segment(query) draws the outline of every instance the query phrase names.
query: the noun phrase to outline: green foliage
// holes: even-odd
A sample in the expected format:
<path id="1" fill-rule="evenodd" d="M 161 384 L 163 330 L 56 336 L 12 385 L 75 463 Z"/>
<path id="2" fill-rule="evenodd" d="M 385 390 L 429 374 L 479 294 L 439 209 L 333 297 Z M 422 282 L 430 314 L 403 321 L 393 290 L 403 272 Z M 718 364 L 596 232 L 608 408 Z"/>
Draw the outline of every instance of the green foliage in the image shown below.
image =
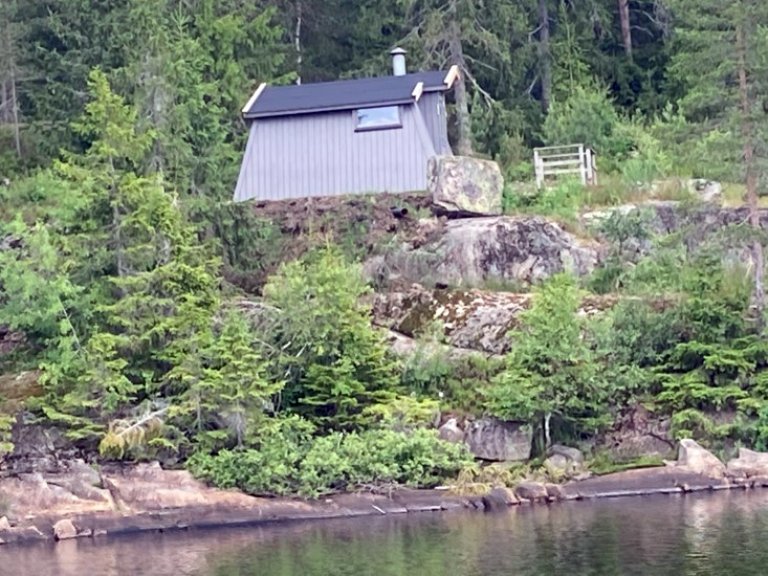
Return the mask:
<path id="1" fill-rule="evenodd" d="M 355 429 L 366 423 L 364 410 L 371 405 L 391 398 L 397 382 L 395 362 L 390 358 L 384 339 L 370 324 L 368 307 L 360 300 L 370 292 L 363 279 L 359 266 L 347 264 L 337 252 L 329 248 L 311 255 L 305 259 L 284 265 L 278 273 L 270 279 L 264 290 L 265 301 L 279 310 L 275 327 L 273 348 L 280 351 L 277 363 L 279 373 L 285 375 L 286 384 L 284 397 L 287 405 L 325 429 Z"/>
<path id="2" fill-rule="evenodd" d="M 13 451 L 14 446 L 12 442 L 12 428 L 15 422 L 15 418 L 9 415 L 4 414 L 0 414 L 0 461 L 2 461 L 3 457 Z"/>
<path id="3" fill-rule="evenodd" d="M 496 378 L 496 386 L 491 393 L 489 407 L 495 415 L 507 419 L 533 422 L 544 435 L 545 445 L 552 441 L 550 431 L 553 416 L 557 425 L 562 425 L 574 434 L 593 433 L 603 425 L 609 415 L 606 400 L 608 391 L 607 384 L 601 376 L 595 354 L 586 335 L 589 327 L 577 314 L 580 303 L 580 293 L 573 278 L 567 275 L 557 275 L 536 291 L 532 307 L 519 316 L 520 327 L 510 334 L 513 344 L 507 359 L 507 369 Z"/>
<path id="4" fill-rule="evenodd" d="M 514 186 L 509 186 L 505 189 L 504 198 L 504 210 L 509 213 L 522 212 L 549 216 L 568 221 L 575 221 L 578 214 L 586 202 L 586 192 L 584 186 L 577 179 L 564 179 L 555 186 L 545 187 L 534 192 L 521 193 L 514 190 Z"/>
<path id="5" fill-rule="evenodd" d="M 638 258 L 650 243 L 651 236 L 650 229 L 650 223 L 653 216 L 652 212 L 640 209 L 634 209 L 627 213 L 618 210 L 612 211 L 608 217 L 600 220 L 597 227 L 597 233 L 609 243 L 609 251 L 601 267 L 596 270 L 590 279 L 590 288 L 597 293 L 609 293 L 618 289 L 624 281 L 627 273 L 639 259 Z"/>
<path id="6" fill-rule="evenodd" d="M 544 140 L 549 145 L 556 146 L 574 144 L 581 144 L 592 147 L 598 155 L 598 159 L 602 155 L 609 157 L 616 153 L 613 136 L 614 132 L 620 121 L 618 114 L 606 91 L 578 86 L 561 102 L 555 100 L 543 125 Z"/>
<path id="7" fill-rule="evenodd" d="M 657 456 L 644 456 L 627 461 L 616 461 L 611 458 L 605 453 L 600 453 L 592 460 L 588 464 L 589 471 L 597 475 L 604 475 L 611 474 L 628 470 L 658 467 L 664 466 L 664 460 Z"/>
<path id="8" fill-rule="evenodd" d="M 397 485 L 415 487 L 433 487 L 454 476 L 472 461 L 465 447 L 440 441 L 434 432 L 421 429 L 408 433 L 383 430 L 374 430 L 358 433 L 333 433 L 299 444 L 274 437 L 265 438 L 259 449 L 240 451 L 221 451 L 215 457 L 199 453 L 191 458 L 187 465 L 194 474 L 223 488 L 237 487 L 251 494 L 276 494 L 297 493 L 307 497 L 317 497 L 324 494 L 370 486 Z"/>

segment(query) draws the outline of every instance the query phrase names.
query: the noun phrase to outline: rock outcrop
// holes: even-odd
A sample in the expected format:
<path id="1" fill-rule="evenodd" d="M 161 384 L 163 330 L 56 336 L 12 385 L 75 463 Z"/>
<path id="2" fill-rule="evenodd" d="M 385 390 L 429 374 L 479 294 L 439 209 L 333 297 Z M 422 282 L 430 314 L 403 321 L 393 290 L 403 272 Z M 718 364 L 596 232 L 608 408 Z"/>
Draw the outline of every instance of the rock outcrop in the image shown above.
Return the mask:
<path id="1" fill-rule="evenodd" d="M 596 450 L 610 455 L 614 461 L 629 461 L 644 457 L 675 458 L 676 443 L 671 434 L 671 420 L 669 416 L 655 414 L 639 403 L 623 411 L 616 419 L 612 428 L 603 434 L 597 439 Z"/>
<path id="2" fill-rule="evenodd" d="M 484 460 L 501 462 L 522 461 L 530 459 L 532 439 L 532 431 L 529 425 L 499 420 L 492 418 L 484 418 L 470 423 L 465 430 L 465 442 L 472 453 L 478 458 Z"/>
<path id="3" fill-rule="evenodd" d="M 435 156 L 428 161 L 428 189 L 436 212 L 456 216 L 500 215 L 502 211 L 503 178 L 499 165 L 492 161 L 460 156 Z"/>
<path id="4" fill-rule="evenodd" d="M 729 461 L 726 466 L 728 475 L 735 478 L 746 478 L 763 477 L 768 478 L 768 453 L 758 452 L 743 448 L 739 448 L 738 457 Z"/>
<path id="5" fill-rule="evenodd" d="M 726 467 L 718 458 L 695 441 L 691 439 L 682 439 L 679 443 L 678 459 L 675 465 L 689 472 L 703 475 L 710 478 L 721 479 L 726 477 Z"/>
<path id="6" fill-rule="evenodd" d="M 60 469 L 69 471 L 56 473 L 38 472 L 0 478 L 0 505 L 5 516 L 0 517 L 0 544 L 31 540 L 54 539 L 59 540 L 151 530 L 158 531 L 188 528 L 251 524 L 281 520 L 312 519 L 444 510 L 462 508 L 471 504 L 466 498 L 438 490 L 397 490 L 388 495 L 364 494 L 339 494 L 320 501 L 289 499 L 258 498 L 233 490 L 221 490 L 209 487 L 182 470 L 165 470 L 157 463 L 105 467 L 98 471 L 79 462 L 60 462 Z"/>
<path id="7" fill-rule="evenodd" d="M 409 242 L 394 248 L 369 260 L 365 266 L 366 273 L 380 286 L 398 285 L 416 283 L 462 287 L 477 287 L 490 283 L 520 285 L 528 285 L 540 282 L 560 272 L 569 271 L 581 277 L 591 273 L 602 259 L 603 250 L 597 242 L 580 238 L 565 230 L 558 224 L 543 217 L 493 217 L 449 220 L 439 234 L 419 247 Z"/>
<path id="8" fill-rule="evenodd" d="M 480 351 L 492 355 L 501 355 L 509 350 L 508 332 L 515 327 L 519 314 L 530 307 L 533 298 L 532 294 L 520 294 L 474 290 L 434 290 L 415 285 L 407 291 L 376 294 L 373 304 L 375 324 L 412 338 L 418 336 L 426 330 L 439 325 L 448 344 L 455 349 Z M 615 296 L 591 296 L 583 300 L 580 311 L 581 315 L 593 315 L 614 307 L 618 300 Z"/>

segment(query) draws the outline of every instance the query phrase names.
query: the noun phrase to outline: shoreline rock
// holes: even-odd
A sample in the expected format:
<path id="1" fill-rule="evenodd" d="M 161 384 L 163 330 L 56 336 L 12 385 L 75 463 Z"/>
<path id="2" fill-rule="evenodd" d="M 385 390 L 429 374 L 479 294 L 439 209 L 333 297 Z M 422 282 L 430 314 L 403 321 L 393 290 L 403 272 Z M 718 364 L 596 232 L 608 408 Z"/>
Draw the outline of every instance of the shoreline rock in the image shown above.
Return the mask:
<path id="1" fill-rule="evenodd" d="M 77 461 L 64 463 L 60 472 L 23 473 L 0 479 L 0 544 L 119 535 L 140 532 L 157 532 L 262 525 L 273 523 L 401 514 L 466 510 L 502 511 L 514 506 L 548 504 L 561 501 L 588 500 L 646 495 L 674 494 L 768 487 L 768 454 L 744 450 L 727 466 L 693 440 L 681 440 L 678 460 L 666 466 L 637 469 L 558 484 L 524 480 L 512 488 L 494 485 L 481 494 L 463 495 L 448 489 L 396 489 L 387 494 L 363 492 L 339 494 L 313 501 L 294 498 L 267 498 L 250 496 L 238 491 L 211 488 L 182 470 L 164 470 L 158 463 L 106 466 L 99 470 Z M 580 460 L 578 450 L 558 446 L 552 454 L 567 454 L 574 463 Z"/>

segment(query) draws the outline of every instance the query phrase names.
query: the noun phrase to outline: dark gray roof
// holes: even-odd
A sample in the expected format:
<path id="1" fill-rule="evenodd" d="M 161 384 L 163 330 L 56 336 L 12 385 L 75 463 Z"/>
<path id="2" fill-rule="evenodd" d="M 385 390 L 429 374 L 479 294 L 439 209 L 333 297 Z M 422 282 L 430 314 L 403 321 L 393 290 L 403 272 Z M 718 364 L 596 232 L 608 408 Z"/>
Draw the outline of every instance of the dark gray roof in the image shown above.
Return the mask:
<path id="1" fill-rule="evenodd" d="M 353 109 L 361 107 L 381 106 L 407 103 L 413 101 L 412 93 L 419 82 L 424 82 L 424 92 L 446 90 L 450 89 L 444 82 L 447 73 L 442 71 L 412 73 L 401 76 L 390 76 L 285 86 L 267 86 L 244 113 L 245 119 L 253 119 L 278 116 L 284 116 L 316 112 Z"/>

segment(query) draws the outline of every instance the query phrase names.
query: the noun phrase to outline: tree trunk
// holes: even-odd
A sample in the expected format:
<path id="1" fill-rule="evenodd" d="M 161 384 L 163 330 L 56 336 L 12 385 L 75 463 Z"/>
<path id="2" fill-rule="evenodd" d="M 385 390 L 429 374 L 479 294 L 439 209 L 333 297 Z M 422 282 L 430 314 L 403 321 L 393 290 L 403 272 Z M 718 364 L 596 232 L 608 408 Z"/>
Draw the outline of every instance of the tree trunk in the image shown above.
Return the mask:
<path id="1" fill-rule="evenodd" d="M 736 35 L 737 41 L 739 89 L 741 104 L 741 127 L 743 142 L 743 150 L 745 173 L 746 191 L 750 224 L 756 237 L 752 243 L 752 256 L 754 267 L 754 280 L 753 301 L 757 314 L 758 327 L 761 333 L 764 328 L 765 298 L 765 289 L 763 281 L 764 271 L 764 259 L 762 241 L 759 237 L 761 230 L 758 206 L 757 177 L 754 165 L 753 120 L 751 116 L 751 110 L 749 77 L 747 67 L 747 41 L 743 27 L 739 25 Z"/>
<path id="2" fill-rule="evenodd" d="M 549 14 L 547 0 L 539 0 L 538 6 L 539 22 L 539 38 L 538 49 L 541 83 L 541 102 L 542 110 L 546 113 L 549 109 L 551 101 L 552 87 L 552 70 L 551 55 Z"/>
<path id="3" fill-rule="evenodd" d="M 473 154 L 471 126 L 471 122 L 464 70 L 466 66 L 461 39 L 461 31 L 454 12 L 453 18 L 449 26 L 449 49 L 451 62 L 459 67 L 460 73 L 455 83 L 454 93 L 456 101 L 458 134 L 457 151 L 458 155 L 467 156 Z"/>
<path id="4" fill-rule="evenodd" d="M 621 26 L 622 37 L 625 53 L 628 58 L 631 62 L 633 57 L 632 50 L 633 49 L 630 22 L 630 15 L 629 0 L 618 0 L 619 13 Z"/>
<path id="5" fill-rule="evenodd" d="M 10 77 L 10 103 L 11 119 L 13 126 L 14 139 L 16 152 L 18 157 L 21 158 L 22 154 L 20 132 L 19 112 L 16 82 L 15 66 L 12 62 L 11 66 Z"/>
<path id="6" fill-rule="evenodd" d="M 545 451 L 549 449 L 551 445 L 551 429 L 550 427 L 552 414 L 549 412 L 547 412 L 544 419 L 544 425 L 545 447 Z"/>
<path id="7" fill-rule="evenodd" d="M 10 23 L 6 22 L 0 30 L 1 35 L 0 40 L 0 88 L 0 123 L 9 125 L 13 131 L 14 143 L 17 156 L 21 158 L 20 123 L 17 90 L 17 74 L 14 42 L 11 35 Z"/>
<path id="8" fill-rule="evenodd" d="M 297 75 L 296 84 L 301 85 L 302 81 L 301 74 L 303 59 L 301 37 L 303 21 L 303 9 L 302 0 L 296 0 L 295 9 L 296 7 L 296 19 L 294 35 L 294 46 L 296 54 L 296 67 Z"/>

